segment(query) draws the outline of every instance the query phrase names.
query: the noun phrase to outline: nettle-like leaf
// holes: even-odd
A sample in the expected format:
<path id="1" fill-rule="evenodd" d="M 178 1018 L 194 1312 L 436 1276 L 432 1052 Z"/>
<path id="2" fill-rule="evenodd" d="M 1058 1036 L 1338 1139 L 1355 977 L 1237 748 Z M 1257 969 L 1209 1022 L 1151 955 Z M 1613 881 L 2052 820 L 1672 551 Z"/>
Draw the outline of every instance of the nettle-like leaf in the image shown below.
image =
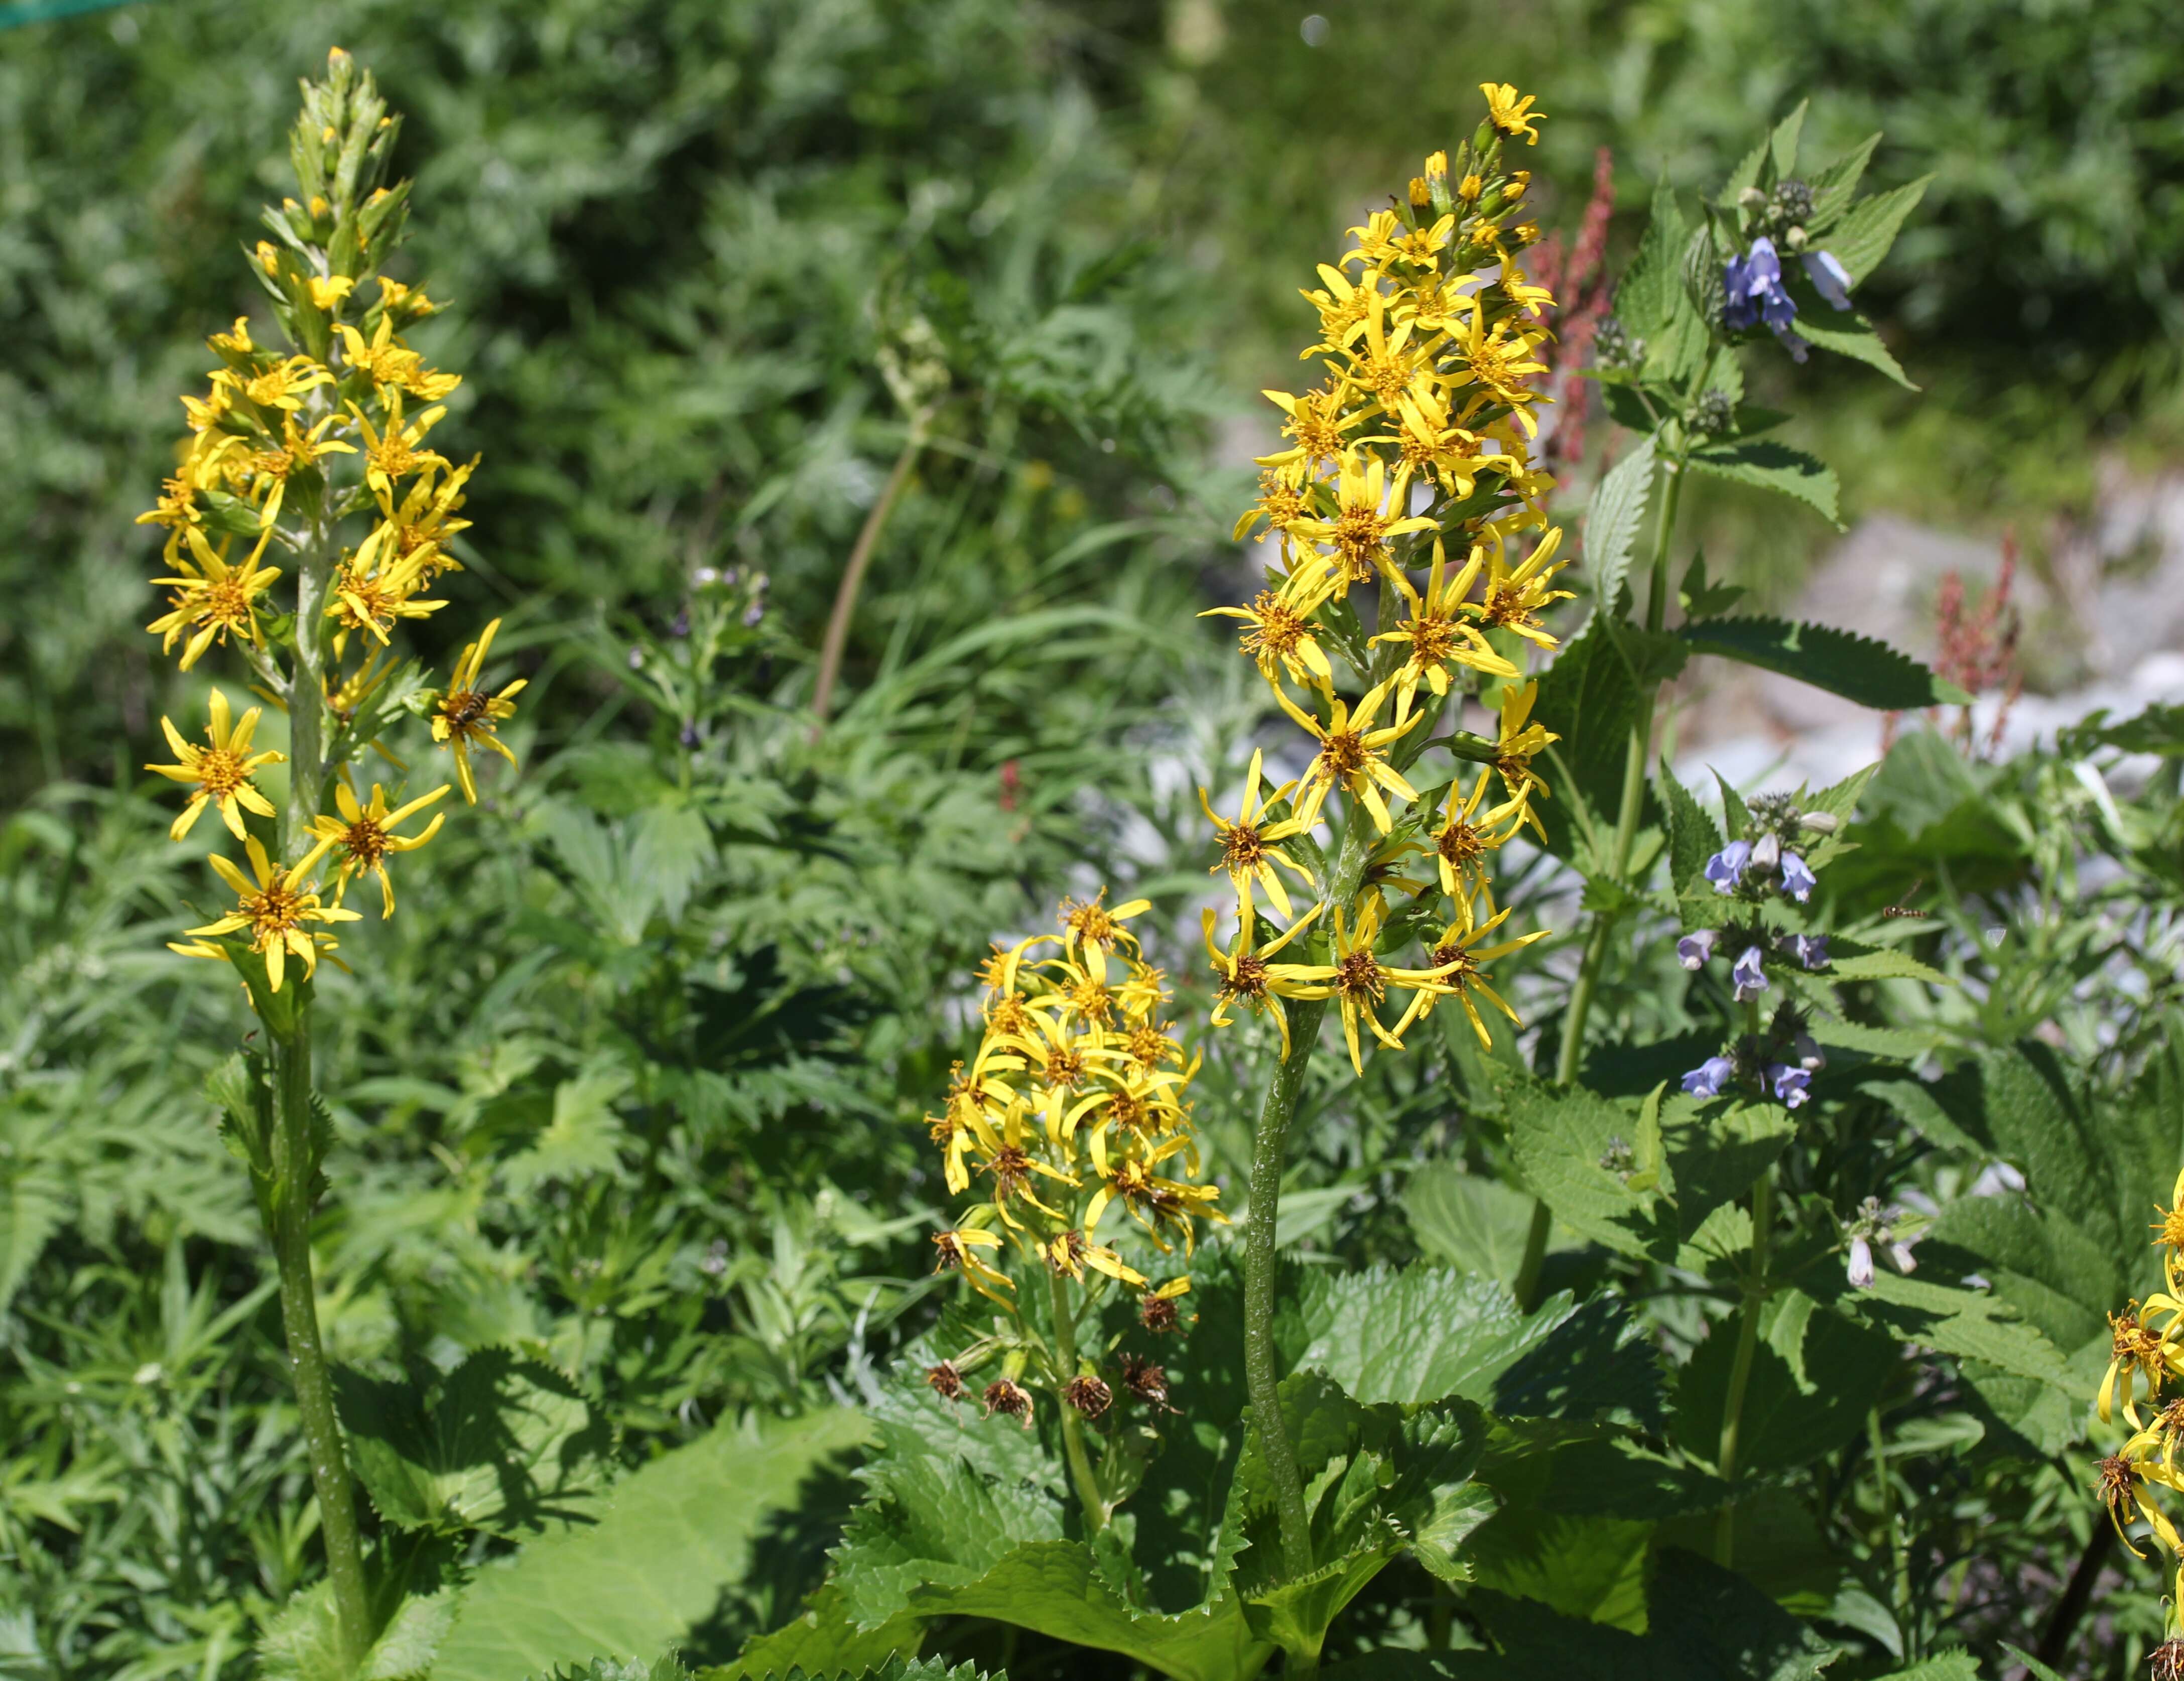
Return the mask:
<path id="1" fill-rule="evenodd" d="M 1655 443 L 1650 433 L 1599 480 L 1588 503 L 1584 528 L 1585 559 L 1591 575 L 1595 598 L 1602 610 L 1615 614 L 1649 498 L 1655 469 Z"/>
<path id="2" fill-rule="evenodd" d="M 1885 643 L 1830 626 L 1755 616 L 1706 620 L 1686 623 L 1675 633 L 1695 652 L 1726 658 L 1787 676 L 1875 710 L 1903 710 L 1969 703 L 1970 698 L 1959 687 L 1942 678 L 1918 661 Z"/>
<path id="3" fill-rule="evenodd" d="M 1662 1376 L 1656 1351 L 1642 1330 L 1621 1305 L 1603 1297 L 1579 1306 L 1563 1292 L 1527 1315 L 1498 1283 L 1421 1264 L 1398 1271 L 1383 1266 L 1351 1275 L 1306 1272 L 1288 1294 L 1283 1340 L 1303 1344 L 1293 1356 L 1296 1367 L 1324 1372 L 1360 1403 L 1390 1401 L 1412 1406 L 1458 1396 L 1503 1417 L 1615 1418 L 1652 1428 L 1663 1416 Z"/>
<path id="4" fill-rule="evenodd" d="M 1816 347 L 1874 368 L 1907 390 L 1918 391 L 1922 388 L 1911 381 L 1886 343 L 1863 316 L 1853 314 L 1836 316 L 1836 321 L 1851 321 L 1851 326 L 1833 325 L 1802 314 L 1797 318 L 1797 329 L 1800 336 Z"/>
<path id="5" fill-rule="evenodd" d="M 1838 529 L 1842 529 L 1838 515 L 1838 484 L 1834 470 L 1808 454 L 1770 439 L 1709 444 L 1691 452 L 1689 464 L 1698 471 L 1780 493 L 1813 507 Z"/>
<path id="6" fill-rule="evenodd" d="M 1852 204 L 1827 234 L 1826 246 L 1849 274 L 1853 285 L 1865 280 L 1887 255 L 1904 220 L 1922 198 L 1933 177 L 1930 175 L 1901 187 L 1873 195 Z"/>
<path id="7" fill-rule="evenodd" d="M 1429 1163 L 1412 1172 L 1406 1185 L 1401 1202 L 1413 1236 L 1425 1256 L 1513 1289 L 1521 1269 L 1535 1199 L 1494 1177 L 1468 1172 L 1459 1161 Z"/>
<path id="8" fill-rule="evenodd" d="M 1677 310 L 1683 298 L 1680 267 L 1688 231 L 1676 195 L 1664 178 L 1655 188 L 1648 225 L 1635 258 L 1616 290 L 1613 306 L 1618 317 L 1632 334 L 1650 339 L 1660 334 Z"/>
<path id="9" fill-rule="evenodd" d="M 339 1405 L 357 1473 L 380 1517 L 398 1527 L 456 1532 L 474 1528 L 513 1536 L 593 1517 L 612 1469 L 613 1430 L 610 1422 L 566 1376 L 543 1364 L 497 1348 L 475 1352 L 422 1398 L 409 1385 L 376 1381 L 348 1371 L 341 1373 Z"/>
<path id="10" fill-rule="evenodd" d="M 615 1485 L 610 1506 L 593 1523 L 560 1526 L 530 1543 L 510 1561 L 485 1565 L 463 1595 L 460 1617 L 433 1668 L 434 1681 L 515 1681 L 560 1663 L 586 1662 L 596 1656 L 646 1657 L 678 1641 L 716 1608 L 723 1589 L 743 1578 L 772 1515 L 795 1506 L 805 1479 L 870 1438 L 870 1421 L 850 1408 L 829 1408 L 794 1418 L 725 1422 L 699 1440 L 662 1455 Z"/>

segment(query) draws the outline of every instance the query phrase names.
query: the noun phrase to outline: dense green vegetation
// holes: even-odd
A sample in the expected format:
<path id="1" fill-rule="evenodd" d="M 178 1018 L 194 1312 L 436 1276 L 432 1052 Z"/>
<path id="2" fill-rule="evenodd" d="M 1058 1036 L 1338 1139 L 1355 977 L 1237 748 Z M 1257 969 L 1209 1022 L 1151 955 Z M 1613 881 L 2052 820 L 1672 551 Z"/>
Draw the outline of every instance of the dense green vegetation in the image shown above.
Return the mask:
<path id="1" fill-rule="evenodd" d="M 161 943 L 210 913 L 202 856 L 152 782 L 163 713 L 202 712 L 208 673 L 177 676 L 152 655 L 158 533 L 131 523 L 149 506 L 208 333 L 261 308 L 241 253 L 283 188 L 298 76 L 339 41 L 408 115 L 398 166 L 417 180 L 399 273 L 449 301 L 417 341 L 462 369 L 448 430 L 485 458 L 447 627 L 415 639 L 443 665 L 468 625 L 504 615 L 500 650 L 532 682 L 513 740 L 522 765 L 403 879 L 403 916 L 351 933 L 320 987 L 333 1189 L 315 1231 L 321 1314 L 358 1439 L 445 1482 L 370 1515 L 431 1619 L 470 1595 L 435 1673 L 517 1678 L 611 1654 L 734 1659 L 822 1590 L 852 1602 L 872 1649 L 760 1650 L 853 1669 L 910 1634 L 928 1652 L 1025 1676 L 1127 1673 L 1108 1651 L 1015 1626 L 965 1585 L 1073 1522 L 1048 1437 L 937 1411 L 920 1377 L 974 1322 L 928 1269 L 945 1197 L 922 1120 L 973 1038 L 975 965 L 1099 882 L 1154 899 L 1148 950 L 1206 1059 L 1195 1093 L 1208 1175 L 1239 1205 L 1268 1038 L 1203 1031 L 1211 990 L 1194 927 L 1212 836 L 1194 790 L 1237 779 L 1270 710 L 1248 666 L 1194 615 L 1248 587 L 1228 530 L 1250 481 L 1236 469 L 1253 391 L 1290 378 L 1309 314 L 1294 294 L 1341 230 L 1472 121 L 1478 79 L 1524 86 L 1549 112 L 1541 219 L 1573 235 L 1600 145 L 1617 150 L 1620 270 L 1646 225 L 1648 186 L 1710 191 L 1808 92 L 1809 155 L 1886 130 L 1869 185 L 1934 175 L 1925 207 L 1862 292 L 1916 398 L 1775 360 L 1754 368 L 1755 398 L 1792 392 L 1847 509 L 1970 510 L 1980 521 L 2080 504 L 2093 451 L 2159 445 L 2173 420 L 2184 203 L 2176 50 L 2156 6 L 1543 5 L 1334 9 L 1310 41 L 1289 11 L 1178 1 L 1020 8 L 994 0 L 134 6 L 0 34 L 0 1675 L 324 1676 L 305 1592 L 321 1573 L 317 1517 L 287 1387 L 272 1277 L 244 1176 L 221 1144 L 205 1077 L 250 1025 L 234 989 Z M 1450 1008 L 1356 1082 L 1324 1055 L 1305 1087 L 1284 1208 L 1291 1363 L 1318 1362 L 1328 1439 L 1366 1440 L 1399 1405 L 1484 1406 L 1485 1485 L 1506 1504 L 1468 1587 L 1406 1555 L 1331 1620 L 1329 1658 L 1427 1675 L 1379 1647 L 1467 1648 L 1464 1662 L 1587 1673 L 2003 1676 L 2005 1641 L 2070 1673 L 2122 1676 L 2162 1635 L 2157 1572 L 2102 1540 L 2087 1401 L 2108 1361 L 2103 1316 L 2155 1277 L 2138 1244 L 2179 1155 L 2174 921 L 2184 889 L 2176 732 L 2168 718 L 1991 765 L 1913 728 L 1857 802 L 1815 923 L 1918 960 L 1843 983 L 1842 1034 L 1797 1143 L 1676 1158 L 1663 1221 L 1612 1147 L 1729 1007 L 1673 955 L 1698 830 L 1648 804 L 1662 874 L 1611 943 L 1561 1195 L 1524 1108 L 1553 1065 L 1582 921 L 1557 861 L 1597 866 L 1559 820 L 1551 849 L 1503 884 L 1544 941 L 1499 972 L 1540 1033 L 1494 1058 Z M 1730 1249 L 1691 1251 L 1777 1150 L 1802 1247 L 1752 1378 L 1746 1550 L 1730 1578 L 1708 1552 L 1729 1323 L 1742 1289 Z M 1189 1336 L 1161 1346 L 1183 1420 L 1149 1489 L 1196 1490 L 1245 1453 L 1224 1238 L 1197 1261 Z M 1365 1343 L 1407 1335 L 1454 1300 L 1513 1325 L 1532 1193 L 1556 1216 L 1528 1326 L 1462 1383 L 1424 1369 L 1371 1379 Z M 1862 1299 L 1845 1286 L 1840 1230 L 1867 1197 L 1937 1211 L 1916 1282 Z M 1758 587 L 1828 530 L 1694 498 L 1715 570 Z M 1146 1604 L 1181 1611 L 1203 1588 L 1215 1528 L 1142 1501 Z M 808 707 L 846 556 L 904 465 L 851 626 L 833 717 Z M 460 1473 L 499 1454 L 417 1444 L 418 1403 L 492 1435 L 510 1408 L 524 1485 L 482 1489 Z M 613 1616 L 559 1645 L 538 1611 L 614 1572 Z M 980 1500 L 987 1554 L 910 1520 Z M 1709 1594 L 1744 1654 L 1705 1647 L 1677 1606 Z M 1624 1510 L 1572 1493 L 1616 1466 Z M 2065 1593 L 2074 1570 L 2108 1600 L 2097 1624 Z"/>

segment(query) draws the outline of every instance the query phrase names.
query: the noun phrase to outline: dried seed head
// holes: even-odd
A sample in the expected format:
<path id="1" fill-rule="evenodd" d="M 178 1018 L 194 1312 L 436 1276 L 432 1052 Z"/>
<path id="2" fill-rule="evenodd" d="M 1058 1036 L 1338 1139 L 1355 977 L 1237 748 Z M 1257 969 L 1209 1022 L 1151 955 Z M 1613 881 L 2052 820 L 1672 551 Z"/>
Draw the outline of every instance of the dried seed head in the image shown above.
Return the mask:
<path id="1" fill-rule="evenodd" d="M 1176 1410 L 1170 1405 L 1167 1379 L 1163 1367 L 1140 1355 L 1127 1353 L 1123 1358 L 1122 1374 L 1125 1388 L 1140 1401 L 1157 1411 L 1173 1411 Z"/>
<path id="2" fill-rule="evenodd" d="M 1021 1418 L 1024 1428 L 1029 1429 L 1032 1422 L 1033 1399 L 1028 1392 L 1009 1378 L 1002 1378 L 989 1386 L 983 1394 L 983 1401 L 986 1416 L 990 1417 L 995 1413 Z"/>
<path id="3" fill-rule="evenodd" d="M 1140 1311 L 1141 1323 L 1150 1331 L 1159 1333 L 1174 1331 L 1178 1328 L 1179 1314 L 1174 1298 L 1147 1295 L 1142 1302 Z"/>
<path id="4" fill-rule="evenodd" d="M 1089 1420 L 1096 1420 L 1106 1413 L 1112 1405 L 1112 1393 L 1108 1385 L 1096 1375 L 1084 1374 L 1072 1380 L 1064 1391 L 1064 1398 L 1071 1407 Z"/>
<path id="5" fill-rule="evenodd" d="M 961 1375 L 952 1362 L 944 1360 L 928 1369 L 926 1375 L 927 1383 L 943 1400 L 951 1402 L 961 1400 L 968 1392 Z"/>
<path id="6" fill-rule="evenodd" d="M 2154 1649 L 2148 1659 L 2152 1681 L 2184 1681 L 2184 1639 L 2170 1639 Z"/>

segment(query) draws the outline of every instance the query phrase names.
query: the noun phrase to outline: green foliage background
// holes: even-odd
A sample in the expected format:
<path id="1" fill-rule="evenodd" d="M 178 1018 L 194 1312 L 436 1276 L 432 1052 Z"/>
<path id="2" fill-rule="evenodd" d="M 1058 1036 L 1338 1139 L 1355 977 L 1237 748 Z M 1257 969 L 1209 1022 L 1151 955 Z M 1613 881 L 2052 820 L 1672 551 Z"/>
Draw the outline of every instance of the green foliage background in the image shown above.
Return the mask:
<path id="1" fill-rule="evenodd" d="M 448 431 L 484 456 L 452 624 L 498 612 L 532 685 L 517 743 L 526 761 L 405 876 L 403 917 L 353 940 L 355 977 L 327 982 L 340 1156 L 320 1250 L 334 1353 L 368 1380 L 433 1376 L 511 1344 L 573 1375 L 624 1467 L 653 1463 L 725 1418 L 760 1432 L 876 1380 L 931 1316 L 922 1217 L 936 1192 L 920 1127 L 961 1044 L 965 976 L 990 937 L 1032 925 L 1061 888 L 1134 878 L 1173 908 L 1201 881 L 1194 806 L 1148 770 L 1150 743 L 1217 780 L 1258 704 L 1196 611 L 1231 580 L 1236 417 L 1289 370 L 1301 284 L 1346 222 L 1444 141 L 1489 75 L 1541 95 L 1551 221 L 1574 222 L 1596 144 L 1615 145 L 1626 207 L 1652 179 L 1717 181 L 1760 127 L 1808 92 L 1820 152 L 1885 127 L 1880 184 L 1937 172 L 1930 206 L 1871 288 L 1897 356 L 1933 393 L 1812 402 L 1855 505 L 2003 515 L 2082 500 L 2095 440 L 2156 448 L 2170 435 L 2184 247 L 2184 54 L 2158 4 L 1335 6 L 1314 47 L 1294 10 L 1200 0 L 1027 8 L 995 0 L 223 5 L 173 0 L 0 35 L 0 1673 L 25 1677 L 254 1673 L 254 1642 L 315 1569 L 308 1495 L 243 1186 L 199 1092 L 243 1019 L 239 1003 L 161 949 L 205 888 L 140 776 L 161 715 L 203 700 L 150 659 L 148 506 L 212 331 L 253 305 L 240 250 L 280 182 L 295 81 L 339 41 L 402 108 L 417 208 L 403 270 L 453 305 L 421 337 L 433 361 L 466 373 Z M 1303 1251 L 1355 1266 L 1427 1255 L 1493 1271 L 1497 1210 L 1409 1173 L 1422 1161 L 1493 1166 L 1467 1121 L 1493 1108 L 1479 1060 L 1456 1040 L 1317 1105 L 1292 1208 Z M 2176 891 L 2173 810 L 2126 832 L 2036 765 L 1993 771 L 1951 762 L 1886 776 L 1869 911 L 1936 857 L 1997 904 L 2050 861 L 2025 839 L 2060 809 L 2149 882 L 2131 916 Z M 1922 1391 L 1936 1576 L 1994 1594 L 1974 1639 L 2026 1641 L 2070 1557 L 2051 1550 L 2070 1463 L 2052 1396 L 2016 1423 L 2042 1448 L 1965 1469 L 1945 1452 L 1967 1408 Z M 949 393 L 860 607 L 840 725 L 816 746 L 795 714 L 843 557 L 905 436 L 881 353 L 918 321 Z M 1945 938 L 1982 983 L 1952 1044 L 1996 1049 L 2058 1019 L 2123 1090 L 2142 1044 L 2101 1031 L 2102 941 L 1990 958 L 1970 909 Z M 698 1657 L 723 1658 L 797 1608 L 857 1491 L 784 1460 L 799 1500 L 728 1595 L 686 1606 Z M 670 691 L 698 568 L 767 575 L 768 612 L 730 656 Z M 1240 1163 L 1248 1053 L 1217 1044 L 1201 1089 L 1219 1161 Z M 1674 975 L 1639 955 L 1616 1003 L 1632 1036 L 1689 1027 Z M 2058 1346 L 2098 1339 L 2100 1277 L 2048 1307 Z M 1399 1620 L 1425 1585 L 1396 1573 L 1351 1615 Z M 1817 540 L 1817 519 L 1736 560 L 1747 579 Z M 2129 1019 L 2154 1035 L 2171 982 L 2156 977 Z M 1557 1285 L 1597 1279 L 1601 1255 L 1552 1256 Z M 515 1521 L 471 1539 L 476 1565 L 515 1545 Z"/>

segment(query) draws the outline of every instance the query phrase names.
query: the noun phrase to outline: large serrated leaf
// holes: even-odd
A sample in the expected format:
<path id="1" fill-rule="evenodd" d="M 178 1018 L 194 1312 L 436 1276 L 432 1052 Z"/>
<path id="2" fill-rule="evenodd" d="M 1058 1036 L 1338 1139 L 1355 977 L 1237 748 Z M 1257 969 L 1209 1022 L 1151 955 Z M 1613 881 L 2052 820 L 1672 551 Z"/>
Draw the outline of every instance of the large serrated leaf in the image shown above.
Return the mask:
<path id="1" fill-rule="evenodd" d="M 1589 501 L 1585 526 L 1585 552 L 1596 601 L 1606 612 L 1615 613 L 1649 496 L 1655 465 L 1655 440 L 1650 434 L 1602 476 Z"/>
<path id="2" fill-rule="evenodd" d="M 1875 194 L 1852 205 L 1828 236 L 1826 246 L 1849 274 L 1853 285 L 1864 281 L 1884 260 L 1904 220 L 1919 202 L 1933 177 L 1930 175 L 1889 192 Z"/>
<path id="3" fill-rule="evenodd" d="M 1865 1427 L 1867 1413 L 1903 1358 L 1897 1340 L 1841 1316 L 1817 1307 L 1811 1298 L 1792 1289 L 1769 1303 L 1747 1372 L 1741 1413 L 1737 1472 L 1746 1478 L 1804 1465 L 1852 1440 Z M 1719 1442 L 1738 1342 L 1738 1322 L 1733 1318 L 1719 1320 L 1679 1375 L 1675 1437 L 1685 1448 L 1710 1460 Z"/>
<path id="4" fill-rule="evenodd" d="M 923 1638 L 924 1618 L 906 1611 L 875 1628 L 859 1629 L 838 1587 L 831 1583 L 812 1595 L 797 1617 L 783 1628 L 751 1641 L 733 1662 L 705 1672 L 701 1681 L 787 1681 L 793 1676 L 831 1677 L 861 1674 L 889 1661 L 891 1655 L 915 1651 Z"/>
<path id="5" fill-rule="evenodd" d="M 1665 793 L 1669 828 L 1669 858 L 1672 885 L 1679 894 L 1702 882 L 1705 862 L 1724 845 L 1721 832 L 1711 816 L 1663 762 L 1657 785 Z"/>
<path id="6" fill-rule="evenodd" d="M 1679 673 L 1685 654 L 1675 636 L 1652 633 L 1596 610 L 1542 674 L 1532 718 L 1560 738 L 1546 761 L 1552 796 L 1534 807 L 1546 831 L 1549 849 L 1565 859 L 1576 855 L 1589 833 L 1612 829 L 1618 812 L 1630 734 L 1637 720 L 1641 693 Z"/>
<path id="7" fill-rule="evenodd" d="M 1969 704 L 1969 695 L 1913 658 L 1880 642 L 1834 627 L 1757 616 L 1697 621 L 1683 625 L 1676 633 L 1696 652 L 1730 659 L 1787 676 L 1876 710 L 1909 710 L 1939 705 Z"/>
<path id="8" fill-rule="evenodd" d="M 1428 1257 L 1513 1288 L 1520 1271 L 1535 1200 L 1496 1179 L 1465 1171 L 1458 1161 L 1432 1162 L 1413 1172 L 1404 1189 L 1403 1207 L 1420 1249 Z"/>
<path id="9" fill-rule="evenodd" d="M 1756 440 L 1705 447 L 1690 456 L 1691 465 L 1700 471 L 1788 496 L 1814 508 L 1840 529 L 1837 480 L 1832 469 L 1808 454 L 1774 440 Z"/>
<path id="10" fill-rule="evenodd" d="M 791 1419 L 724 1423 L 698 1441 L 666 1454 L 622 1479 L 599 1522 L 556 1531 L 529 1545 L 507 1565 L 486 1565 L 464 1594 L 459 1621 L 433 1667 L 434 1681 L 516 1681 L 559 1663 L 587 1662 L 593 1656 L 644 1657 L 673 1645 L 715 1609 L 724 1589 L 741 1579 L 769 1515 L 797 1503 L 804 1483 L 829 1460 L 867 1441 L 872 1427 L 862 1413 L 831 1407 Z"/>

